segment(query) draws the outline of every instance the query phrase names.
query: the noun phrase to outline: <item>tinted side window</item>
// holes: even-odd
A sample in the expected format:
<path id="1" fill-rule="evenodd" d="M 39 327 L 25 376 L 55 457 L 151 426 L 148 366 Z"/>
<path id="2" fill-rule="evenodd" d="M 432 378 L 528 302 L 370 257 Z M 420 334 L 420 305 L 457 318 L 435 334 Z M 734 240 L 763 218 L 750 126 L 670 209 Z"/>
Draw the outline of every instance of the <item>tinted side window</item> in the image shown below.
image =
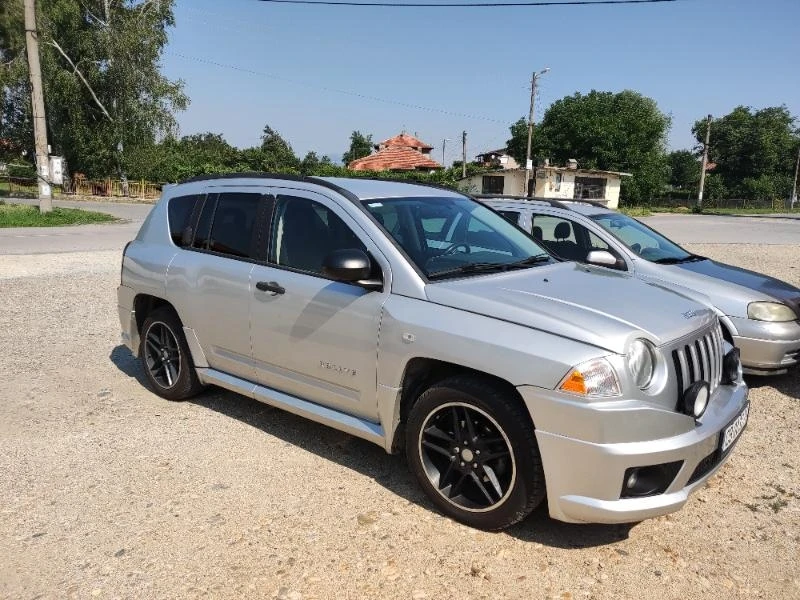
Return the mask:
<path id="1" fill-rule="evenodd" d="M 184 230 L 189 226 L 194 207 L 199 197 L 198 195 L 183 196 L 175 197 L 168 201 L 168 219 L 172 241 L 179 246 L 183 246 L 182 239 Z"/>
<path id="2" fill-rule="evenodd" d="M 497 210 L 501 215 L 514 224 L 518 224 L 519 222 L 520 213 L 515 211 L 503 210 Z"/>
<path id="3" fill-rule="evenodd" d="M 210 236 L 211 226 L 216 206 L 217 194 L 209 194 L 204 203 L 197 226 L 192 247 L 199 249 L 207 249 Z"/>
<path id="4" fill-rule="evenodd" d="M 253 193 L 224 193 L 219 195 L 211 229 L 211 233 L 208 244 L 209 250 L 237 257 L 244 257 L 248 258 L 253 256 L 253 236 L 260 199 L 262 195 Z"/>
<path id="5" fill-rule="evenodd" d="M 286 196 L 279 196 L 277 201 L 271 239 L 270 262 L 312 273 L 321 274 L 324 258 L 333 251 L 341 249 L 359 249 L 367 253 L 366 247 L 345 223 L 332 211 L 323 205 L 305 198 Z"/>

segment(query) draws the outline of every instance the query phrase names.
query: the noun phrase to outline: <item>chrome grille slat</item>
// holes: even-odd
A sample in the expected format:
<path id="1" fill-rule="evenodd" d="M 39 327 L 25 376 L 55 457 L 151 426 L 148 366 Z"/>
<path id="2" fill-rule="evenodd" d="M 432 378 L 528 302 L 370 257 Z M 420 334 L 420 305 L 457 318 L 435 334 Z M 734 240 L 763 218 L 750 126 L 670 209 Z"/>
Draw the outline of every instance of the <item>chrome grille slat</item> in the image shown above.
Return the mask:
<path id="1" fill-rule="evenodd" d="M 680 398 L 685 390 L 698 381 L 706 381 L 709 385 L 709 390 L 712 395 L 719 386 L 722 375 L 723 347 L 723 338 L 718 322 L 714 327 L 707 329 L 704 333 L 693 340 L 689 340 L 672 350 L 672 355 L 678 381 L 678 393 Z"/>

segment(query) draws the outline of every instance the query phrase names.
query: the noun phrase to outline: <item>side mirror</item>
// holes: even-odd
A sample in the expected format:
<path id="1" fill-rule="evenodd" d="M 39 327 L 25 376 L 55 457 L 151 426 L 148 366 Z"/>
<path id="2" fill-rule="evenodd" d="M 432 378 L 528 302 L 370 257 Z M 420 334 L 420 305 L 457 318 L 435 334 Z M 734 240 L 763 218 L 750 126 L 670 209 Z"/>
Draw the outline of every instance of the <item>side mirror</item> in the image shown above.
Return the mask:
<path id="1" fill-rule="evenodd" d="M 585 261 L 590 264 L 611 267 L 617 267 L 618 263 L 616 258 L 609 252 L 604 250 L 594 250 L 589 253 Z"/>
<path id="2" fill-rule="evenodd" d="M 368 279 L 372 269 L 371 259 L 360 249 L 342 249 L 331 252 L 323 261 L 322 274 L 337 281 L 357 284 L 367 289 L 377 290 L 382 288 L 382 281 Z"/>

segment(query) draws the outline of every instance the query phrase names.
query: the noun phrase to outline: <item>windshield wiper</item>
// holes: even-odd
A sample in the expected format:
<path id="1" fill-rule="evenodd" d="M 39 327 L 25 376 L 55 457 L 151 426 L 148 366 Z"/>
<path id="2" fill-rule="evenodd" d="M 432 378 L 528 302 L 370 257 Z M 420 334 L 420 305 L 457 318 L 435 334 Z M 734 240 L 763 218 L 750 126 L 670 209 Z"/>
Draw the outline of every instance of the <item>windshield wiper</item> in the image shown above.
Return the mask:
<path id="1" fill-rule="evenodd" d="M 541 254 L 528 257 L 519 261 L 510 263 L 491 263 L 487 262 L 475 263 L 468 263 L 455 268 L 438 271 L 429 274 L 427 278 L 432 279 L 444 278 L 453 275 L 494 271 L 505 271 L 511 269 L 525 268 L 543 262 L 550 262 L 551 256 L 547 254 Z"/>
<path id="2" fill-rule="evenodd" d="M 697 255 L 691 254 L 686 257 L 682 258 L 668 257 L 663 258 L 652 261 L 658 264 L 679 264 L 689 262 L 694 262 L 702 260 L 705 260 L 705 257 Z"/>

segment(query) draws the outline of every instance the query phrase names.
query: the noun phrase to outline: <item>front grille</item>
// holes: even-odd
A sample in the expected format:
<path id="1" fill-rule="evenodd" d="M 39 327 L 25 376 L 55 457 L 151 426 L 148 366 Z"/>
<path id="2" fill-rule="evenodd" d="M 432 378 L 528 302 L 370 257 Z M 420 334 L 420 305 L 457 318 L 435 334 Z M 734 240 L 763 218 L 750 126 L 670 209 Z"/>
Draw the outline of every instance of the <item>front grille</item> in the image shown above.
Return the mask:
<path id="1" fill-rule="evenodd" d="M 672 354 L 678 380 L 678 401 L 680 401 L 684 391 L 697 381 L 706 381 L 709 385 L 711 395 L 717 389 L 722 377 L 723 349 L 723 338 L 719 323 L 715 325 L 700 337 L 673 350 Z"/>

